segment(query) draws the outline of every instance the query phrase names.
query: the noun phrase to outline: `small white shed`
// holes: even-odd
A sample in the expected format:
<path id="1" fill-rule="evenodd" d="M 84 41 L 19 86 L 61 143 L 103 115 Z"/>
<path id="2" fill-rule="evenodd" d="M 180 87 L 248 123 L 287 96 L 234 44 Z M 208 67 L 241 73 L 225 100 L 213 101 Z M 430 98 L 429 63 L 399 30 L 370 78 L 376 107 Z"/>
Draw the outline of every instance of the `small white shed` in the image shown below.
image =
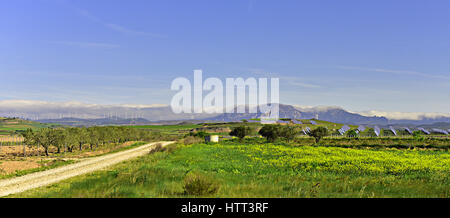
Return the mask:
<path id="1" fill-rule="evenodd" d="M 211 136 L 206 136 L 205 139 L 206 142 L 215 142 L 215 143 L 219 142 L 219 136 L 217 135 L 209 135 Z"/>

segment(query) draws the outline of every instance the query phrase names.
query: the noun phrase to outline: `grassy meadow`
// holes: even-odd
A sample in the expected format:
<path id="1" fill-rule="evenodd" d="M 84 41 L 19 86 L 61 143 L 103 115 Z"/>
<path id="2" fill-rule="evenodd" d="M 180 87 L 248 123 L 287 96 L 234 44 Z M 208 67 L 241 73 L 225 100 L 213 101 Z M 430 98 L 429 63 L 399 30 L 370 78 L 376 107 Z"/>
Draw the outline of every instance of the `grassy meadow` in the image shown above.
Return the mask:
<path id="1" fill-rule="evenodd" d="M 433 197 L 446 198 L 450 197 L 450 155 L 446 150 L 404 149 L 390 148 L 380 149 L 328 147 L 282 143 L 255 143 L 251 141 L 241 142 L 234 140 L 215 144 L 197 144 L 185 145 L 178 143 L 175 149 L 173 145 L 168 149 L 119 164 L 112 168 L 86 175 L 73 178 L 58 184 L 25 192 L 11 197 L 275 197 L 299 198 L 306 197 L 354 197 L 359 198 L 402 197 Z"/>
<path id="2" fill-rule="evenodd" d="M 40 129 L 50 127 L 52 128 L 57 127 L 62 127 L 62 125 L 56 124 L 51 124 L 41 123 L 25 120 L 14 118 L 6 118 L 0 117 L 0 135 L 12 135 L 18 132 L 19 131 L 24 131 L 29 128 L 34 129 Z"/>

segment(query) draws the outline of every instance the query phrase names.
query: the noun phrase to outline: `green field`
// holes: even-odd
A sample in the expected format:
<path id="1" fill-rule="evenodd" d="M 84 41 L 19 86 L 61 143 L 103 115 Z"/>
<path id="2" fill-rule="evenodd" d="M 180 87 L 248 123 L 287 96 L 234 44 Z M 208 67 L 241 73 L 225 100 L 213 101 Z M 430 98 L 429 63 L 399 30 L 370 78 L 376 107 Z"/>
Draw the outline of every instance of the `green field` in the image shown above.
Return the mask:
<path id="1" fill-rule="evenodd" d="M 122 163 L 113 168 L 83 176 L 77 177 L 55 185 L 26 192 L 12 197 L 364 197 L 441 197 L 446 198 L 450 197 L 450 155 L 447 151 L 392 149 L 356 149 L 332 147 L 296 146 L 281 144 L 240 143 L 235 140 L 218 144 L 206 144 L 180 145 L 173 151 L 158 152 L 130 161 Z M 192 191 L 192 187 L 196 188 L 199 192 Z"/>
<path id="2" fill-rule="evenodd" d="M 201 127 L 201 125 L 194 124 L 190 124 L 188 125 L 146 125 L 136 126 L 132 126 L 130 127 L 141 129 L 147 129 L 164 130 L 180 130 L 196 128 Z"/>
<path id="3" fill-rule="evenodd" d="M 38 129 L 50 127 L 54 128 L 55 127 L 60 127 L 63 125 L 55 124 L 51 124 L 41 123 L 25 120 L 13 118 L 4 118 L 0 117 L 0 135 L 10 135 L 15 134 L 19 131 L 24 131 L 29 128 L 34 129 Z"/>

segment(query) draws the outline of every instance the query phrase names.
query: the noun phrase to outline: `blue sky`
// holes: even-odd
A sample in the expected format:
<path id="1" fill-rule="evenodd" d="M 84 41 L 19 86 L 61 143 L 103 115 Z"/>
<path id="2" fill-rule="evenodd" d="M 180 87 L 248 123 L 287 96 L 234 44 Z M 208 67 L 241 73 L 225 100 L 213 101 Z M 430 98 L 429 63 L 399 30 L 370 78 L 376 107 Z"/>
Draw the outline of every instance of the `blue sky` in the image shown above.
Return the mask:
<path id="1" fill-rule="evenodd" d="M 213 0 L 164 0 L 159 1 L 143 0 L 71 0 L 5 0 L 0 8 L 0 71 L 1 79 L 0 100 L 18 99 L 52 101 L 75 101 L 104 104 L 169 104 L 174 92 L 170 91 L 170 84 L 173 79 L 180 76 L 191 78 L 193 69 L 203 69 L 205 77 L 258 77 L 268 75 L 280 77 L 280 98 L 282 103 L 305 105 L 336 105 L 354 111 L 376 110 L 389 111 L 450 113 L 450 12 L 450 1 L 379 0 L 375 1 L 319 1 Z"/>

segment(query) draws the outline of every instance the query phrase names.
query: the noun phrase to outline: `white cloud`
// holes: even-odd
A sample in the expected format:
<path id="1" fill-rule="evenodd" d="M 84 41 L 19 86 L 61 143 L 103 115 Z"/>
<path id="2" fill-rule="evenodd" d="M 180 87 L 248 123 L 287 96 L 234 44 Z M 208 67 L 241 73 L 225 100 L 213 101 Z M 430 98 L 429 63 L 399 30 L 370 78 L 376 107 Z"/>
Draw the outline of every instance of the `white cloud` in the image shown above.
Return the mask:
<path id="1" fill-rule="evenodd" d="M 130 29 L 127 28 L 120 25 L 108 23 L 109 24 L 103 24 L 107 27 L 115 31 L 127 34 L 134 35 L 139 35 L 148 36 L 156 38 L 164 38 L 165 36 L 163 35 L 151 33 L 143 32 Z"/>
<path id="2" fill-rule="evenodd" d="M 338 68 L 342 69 L 353 70 L 369 71 L 376 72 L 387 73 L 403 75 L 408 75 L 425 77 L 430 78 L 439 79 L 443 79 L 450 80 L 450 76 L 440 75 L 430 74 L 421 72 L 405 70 L 394 70 L 390 69 L 374 68 L 368 68 L 349 66 L 339 66 Z"/>
<path id="3" fill-rule="evenodd" d="M 65 108 L 91 108 L 114 107 L 137 108 L 137 109 L 148 108 L 165 107 L 168 105 L 162 104 L 148 104 L 150 105 L 142 104 L 113 104 L 109 105 L 93 104 L 89 104 L 76 101 L 62 102 L 49 102 L 45 101 L 25 100 L 0 100 L 0 109 L 30 109 L 37 110 L 35 109 L 56 108 L 62 109 Z"/>
<path id="4" fill-rule="evenodd" d="M 134 30 L 117 24 L 105 22 L 97 17 L 93 15 L 89 12 L 87 10 L 77 9 L 78 13 L 82 16 L 92 21 L 100 24 L 111 30 L 125 34 L 136 35 L 140 35 L 147 36 L 155 38 L 165 38 L 166 36 L 164 35 L 146 32 Z"/>
<path id="5" fill-rule="evenodd" d="M 313 106 L 297 105 L 293 105 L 295 108 L 300 110 L 304 112 L 325 112 L 329 110 L 338 109 L 342 110 L 344 108 L 337 106 Z"/>
<path id="6" fill-rule="evenodd" d="M 370 110 L 372 111 L 354 112 L 365 116 L 382 116 L 392 120 L 399 120 L 403 119 L 408 120 L 421 120 L 425 118 L 430 118 L 432 119 L 444 117 L 450 117 L 450 114 L 442 113 L 434 113 L 414 112 L 390 112 L 382 111 Z"/>
<path id="7" fill-rule="evenodd" d="M 96 48 L 116 48 L 120 47 L 119 45 L 115 44 L 104 43 L 92 42 L 84 42 L 66 41 L 53 41 L 52 43 L 64 45 L 75 46 L 81 47 Z"/>
<path id="8" fill-rule="evenodd" d="M 295 81 L 289 81 L 289 84 L 295 86 L 306 88 L 321 88 L 321 86 L 313 84 L 306 83 Z"/>

